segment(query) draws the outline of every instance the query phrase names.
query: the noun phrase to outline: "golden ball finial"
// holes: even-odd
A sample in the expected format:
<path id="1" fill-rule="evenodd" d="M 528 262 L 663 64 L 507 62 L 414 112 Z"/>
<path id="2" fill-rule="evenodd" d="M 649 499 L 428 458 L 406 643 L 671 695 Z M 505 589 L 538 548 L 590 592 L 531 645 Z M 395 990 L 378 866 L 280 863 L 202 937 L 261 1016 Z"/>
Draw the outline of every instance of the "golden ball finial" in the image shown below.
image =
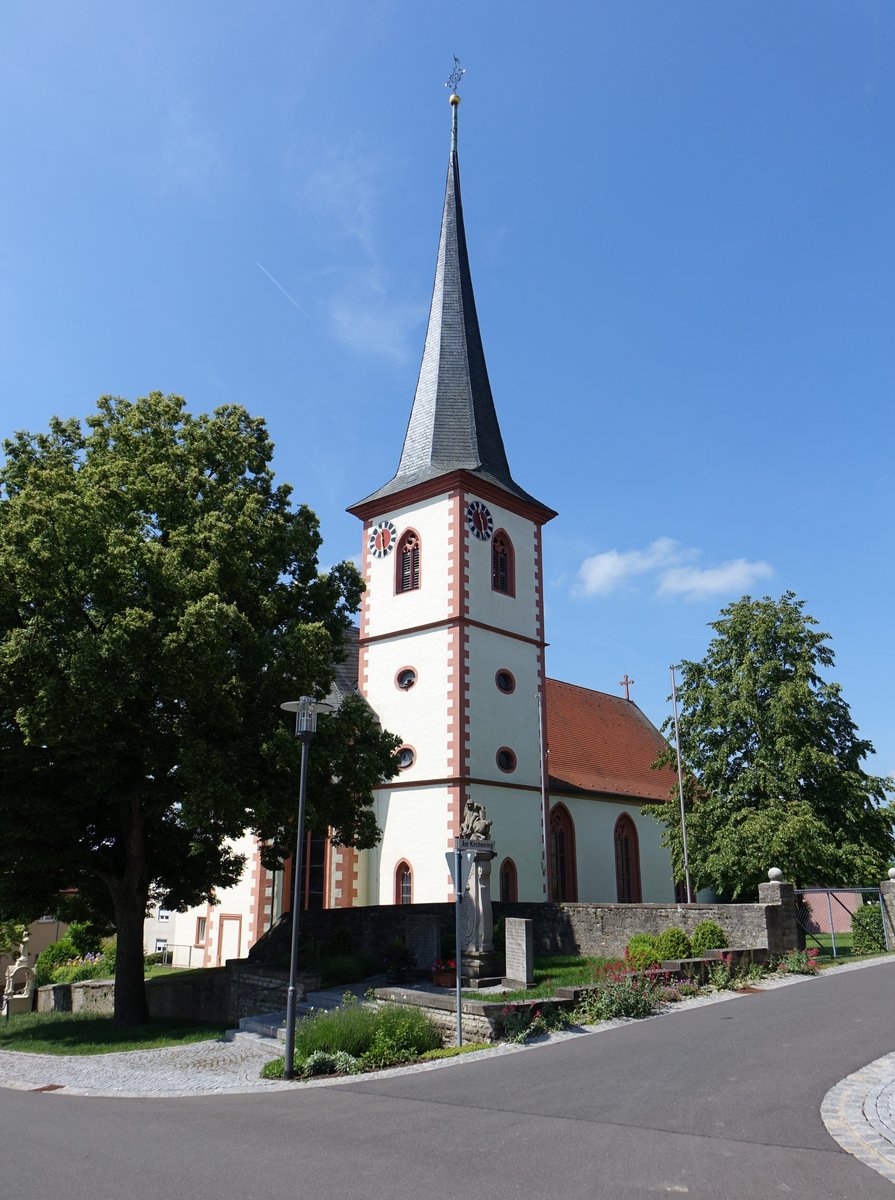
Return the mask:
<path id="1" fill-rule="evenodd" d="M 461 99 L 459 95 L 455 93 L 451 93 L 449 100 L 450 104 L 455 107 L 460 104 Z"/>

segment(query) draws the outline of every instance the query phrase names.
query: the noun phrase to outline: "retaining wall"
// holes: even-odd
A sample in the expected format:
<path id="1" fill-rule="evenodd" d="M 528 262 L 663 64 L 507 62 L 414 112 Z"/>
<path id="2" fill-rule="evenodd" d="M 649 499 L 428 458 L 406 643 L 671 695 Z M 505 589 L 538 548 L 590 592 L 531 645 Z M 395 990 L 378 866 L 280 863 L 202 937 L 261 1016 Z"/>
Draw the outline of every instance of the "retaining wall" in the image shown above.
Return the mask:
<path id="1" fill-rule="evenodd" d="M 788 883 L 761 883 L 758 904 L 561 904 L 493 902 L 494 919 L 510 917 L 529 918 L 533 923 L 535 953 L 540 956 L 554 954 L 614 957 L 622 954 L 632 934 L 639 932 L 655 934 L 677 925 L 690 935 L 701 921 L 711 919 L 723 928 L 731 946 L 765 947 L 772 955 L 804 946 L 804 933 L 798 928 L 794 888 Z M 337 931 L 347 931 L 355 948 L 380 955 L 395 938 L 404 937 L 408 918 L 430 915 L 439 918 L 443 932 L 453 934 L 455 913 L 453 904 L 433 904 L 374 906 L 303 913 L 301 920 L 301 941 L 326 941 Z M 291 916 L 286 913 L 250 951 L 248 963 L 257 964 L 288 961 Z M 419 966 L 426 969 L 432 964 L 420 962 Z"/>

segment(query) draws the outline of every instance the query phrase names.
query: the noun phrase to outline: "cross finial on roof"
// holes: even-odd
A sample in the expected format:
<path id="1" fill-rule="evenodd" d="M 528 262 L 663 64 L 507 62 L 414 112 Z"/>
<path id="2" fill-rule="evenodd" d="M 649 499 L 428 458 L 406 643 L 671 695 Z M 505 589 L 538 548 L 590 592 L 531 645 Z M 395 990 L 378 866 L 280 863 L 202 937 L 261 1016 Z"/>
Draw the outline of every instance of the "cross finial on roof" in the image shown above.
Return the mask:
<path id="1" fill-rule="evenodd" d="M 629 678 L 626 671 L 623 681 L 619 681 L 619 686 L 624 687 L 625 691 L 625 699 L 630 701 L 629 689 L 635 682 L 634 680 Z"/>

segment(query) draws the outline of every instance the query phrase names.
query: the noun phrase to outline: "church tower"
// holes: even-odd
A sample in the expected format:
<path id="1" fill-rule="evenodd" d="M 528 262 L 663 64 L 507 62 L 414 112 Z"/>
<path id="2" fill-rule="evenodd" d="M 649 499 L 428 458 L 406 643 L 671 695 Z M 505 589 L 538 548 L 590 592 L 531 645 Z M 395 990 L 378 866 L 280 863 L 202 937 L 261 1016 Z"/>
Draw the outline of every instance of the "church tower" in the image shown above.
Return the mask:
<path id="1" fill-rule="evenodd" d="M 495 897 L 534 901 L 546 899 L 540 715 L 545 686 L 541 529 L 556 513 L 522 489 L 511 476 L 492 397 L 475 306 L 464 228 L 457 148 L 458 95 L 452 93 L 451 145 L 434 285 L 421 368 L 397 473 L 389 482 L 348 510 L 363 521 L 363 573 L 366 584 L 359 637 L 359 688 L 386 727 L 402 737 L 401 774 L 378 789 L 375 815 L 384 834 L 380 845 L 367 853 L 333 850 L 333 900 L 336 905 L 435 902 L 453 898 L 453 887 L 444 857 L 458 832 L 466 800 L 485 805 L 498 852 L 492 886 Z"/>

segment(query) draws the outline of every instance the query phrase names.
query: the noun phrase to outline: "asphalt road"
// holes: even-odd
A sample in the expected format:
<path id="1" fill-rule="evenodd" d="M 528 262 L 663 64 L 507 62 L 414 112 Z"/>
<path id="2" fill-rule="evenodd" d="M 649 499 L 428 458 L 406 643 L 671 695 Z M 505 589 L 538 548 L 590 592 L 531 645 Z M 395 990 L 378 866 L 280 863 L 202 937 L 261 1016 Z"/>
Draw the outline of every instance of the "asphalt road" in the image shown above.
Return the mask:
<path id="1" fill-rule="evenodd" d="M 699 1200 L 740 1200 L 779 1196 L 795 1200 L 895 1200 L 893 1185 L 846 1153 L 829 1137 L 818 1113 L 822 1099 L 834 1082 L 895 1048 L 895 967 L 887 963 L 535 1048 L 433 1071 L 285 1093 L 167 1100 L 118 1100 L 0 1091 L 0 1197 L 4 1200 L 58 1195 L 70 1200 L 279 1200 L 284 1197 L 371 1200 L 411 1197 L 452 1200 L 459 1196 L 634 1200 L 670 1195 Z"/>

